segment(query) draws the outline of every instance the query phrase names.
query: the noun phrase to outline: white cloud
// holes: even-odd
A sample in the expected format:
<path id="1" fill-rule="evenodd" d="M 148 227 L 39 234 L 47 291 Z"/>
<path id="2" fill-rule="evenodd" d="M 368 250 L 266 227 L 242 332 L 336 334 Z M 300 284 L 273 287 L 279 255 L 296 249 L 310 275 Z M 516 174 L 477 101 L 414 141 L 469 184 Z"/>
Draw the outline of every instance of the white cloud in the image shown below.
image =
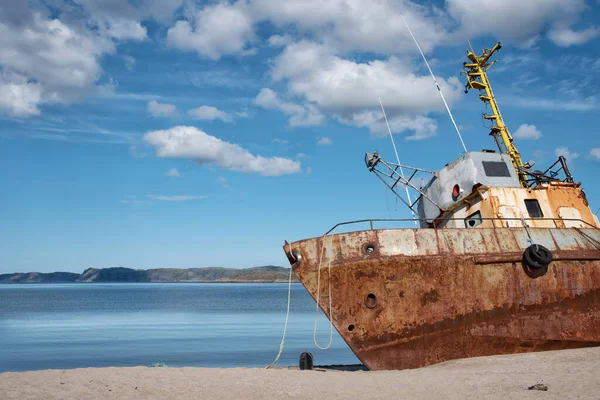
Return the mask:
<path id="1" fill-rule="evenodd" d="M 359 51 L 383 53 L 415 52 L 414 44 L 399 14 L 403 13 L 424 50 L 429 52 L 434 45 L 445 40 L 447 34 L 443 20 L 446 16 L 433 7 L 421 6 L 409 1 L 383 1 L 333 0 L 328 1 L 316 0 L 292 1 L 266 0 L 255 0 L 251 4 L 256 20 L 267 20 L 282 28 L 292 25 L 298 31 L 318 38 L 342 52 L 349 51 Z M 281 45 L 282 40 L 276 38 L 272 44 Z"/>
<path id="2" fill-rule="evenodd" d="M 164 174 L 167 176 L 175 177 L 179 177 L 180 176 L 180 172 L 175 168 L 171 168 Z"/>
<path id="3" fill-rule="evenodd" d="M 114 51 L 113 43 L 108 39 L 92 32 L 69 26 L 57 19 L 49 19 L 37 11 L 24 19 L 22 23 L 13 25 L 11 21 L 3 21 L 4 14 L 0 14 L 0 68 L 3 72 L 1 80 L 5 90 L 10 90 L 14 95 L 2 94 L 2 109 L 12 114 L 31 115 L 39 113 L 38 107 L 45 103 L 67 103 L 83 95 L 91 93 L 94 85 L 101 73 L 99 58 L 103 55 Z"/>
<path id="4" fill-rule="evenodd" d="M 0 68 L 2 89 L 0 113 L 22 116 L 40 114 L 44 104 L 69 103 L 87 96 L 103 94 L 104 90 L 97 85 L 103 74 L 101 63 L 103 56 L 116 53 L 115 40 L 144 40 L 147 36 L 147 30 L 139 21 L 153 19 L 163 23 L 170 22 L 174 10 L 181 6 L 183 0 L 144 0 L 136 6 L 127 1 L 104 0 L 48 1 L 3 0 L 0 5 Z M 125 57 L 127 68 L 132 68 L 133 58 Z"/>
<path id="5" fill-rule="evenodd" d="M 585 0 L 539 0 L 480 1 L 475 8 L 471 0 L 447 0 L 442 8 L 431 5 L 420 5 L 408 0 L 371 2 L 359 0 L 310 0 L 296 1 L 262 0 L 244 1 L 240 0 L 233 4 L 223 3 L 211 4 L 190 13 L 186 21 L 178 21 L 168 32 L 169 43 L 181 49 L 194 51 L 216 60 L 225 54 L 248 54 L 248 44 L 254 37 L 255 28 L 265 22 L 274 25 L 282 31 L 293 32 L 299 37 L 310 37 L 335 49 L 337 53 L 358 52 L 374 52 L 380 54 L 415 54 L 414 44 L 401 18 L 403 13 L 425 52 L 429 52 L 437 45 L 463 43 L 465 37 L 475 38 L 481 35 L 490 35 L 503 38 L 517 45 L 531 46 L 544 34 L 548 26 L 553 27 L 548 35 L 550 39 L 561 45 L 581 43 L 592 38 L 594 34 L 594 26 L 575 33 L 570 26 L 586 8 Z M 291 34 L 282 33 L 271 36 L 267 41 L 270 46 L 277 47 L 289 44 L 294 40 Z M 493 15 L 495 18 L 482 18 L 482 15 Z"/>
<path id="6" fill-rule="evenodd" d="M 548 34 L 549 39 L 557 45 L 562 47 L 566 47 L 583 44 L 596 37 L 600 34 L 600 29 L 595 26 L 590 27 L 581 31 L 574 31 L 568 26 L 559 26 L 550 30 Z"/>
<path id="7" fill-rule="evenodd" d="M 108 35 L 116 39 L 123 40 L 133 40 L 140 41 L 146 39 L 147 31 L 146 27 L 142 26 L 140 22 L 136 21 L 123 19 L 117 20 L 111 20 L 108 24 Z"/>
<path id="8" fill-rule="evenodd" d="M 120 202 L 123 204 L 133 204 L 137 205 L 142 204 L 150 204 L 149 202 L 137 200 L 121 200 Z"/>
<path id="9" fill-rule="evenodd" d="M 293 127 L 308 126 L 317 126 L 322 124 L 325 120 L 325 116 L 312 104 L 306 104 L 302 105 L 283 101 L 279 97 L 274 91 L 268 88 L 262 88 L 254 100 L 255 104 L 270 110 L 278 110 L 289 116 L 289 125 Z"/>
<path id="10" fill-rule="evenodd" d="M 150 202 L 141 200 L 131 199 L 126 199 L 119 201 L 123 204 L 132 204 L 136 205 L 147 204 L 151 204 Z"/>
<path id="11" fill-rule="evenodd" d="M 40 83 L 31 82 L 25 77 L 14 73 L 4 72 L 0 70 L 0 113 L 4 113 L 8 115 L 20 117 L 25 116 L 36 115 L 40 113 L 38 106 L 41 100 L 41 95 L 42 89 Z"/>
<path id="12" fill-rule="evenodd" d="M 129 154 L 134 158 L 143 158 L 145 157 L 145 153 L 144 153 L 138 149 L 138 148 L 136 145 L 132 144 L 129 149 Z"/>
<path id="13" fill-rule="evenodd" d="M 178 195 L 170 196 L 150 194 L 147 197 L 154 200 L 174 202 L 180 202 L 201 199 L 206 199 L 207 197 L 208 196 L 186 195 Z"/>
<path id="14" fill-rule="evenodd" d="M 222 111 L 215 107 L 203 105 L 194 109 L 189 110 L 188 113 L 189 116 L 199 120 L 213 120 L 217 119 L 226 122 L 233 122 L 232 118 L 226 113 Z"/>
<path id="15" fill-rule="evenodd" d="M 580 154 L 575 152 L 570 152 L 568 148 L 566 147 L 555 148 L 555 154 L 557 157 L 562 156 L 564 156 L 568 162 L 576 159 L 580 157 Z"/>
<path id="16" fill-rule="evenodd" d="M 252 154 L 247 150 L 236 144 L 230 143 L 209 135 L 195 127 L 185 126 L 178 126 L 167 130 L 161 130 L 150 132 L 144 136 L 144 140 L 155 147 L 158 157 L 171 158 L 188 158 L 200 164 L 215 165 L 225 169 L 249 173 L 255 173 L 267 176 L 275 176 L 298 173 L 302 171 L 300 162 L 280 157 L 265 157 Z"/>
<path id="17" fill-rule="evenodd" d="M 600 161 L 600 148 L 593 148 L 590 151 L 589 156 L 592 160 L 593 159 L 597 161 Z"/>
<path id="18" fill-rule="evenodd" d="M 528 47 L 535 43 L 547 25 L 560 25 L 563 33 L 549 33 L 549 39 L 562 46 L 567 40 L 572 42 L 574 38 L 566 38 L 565 30 L 576 17 L 586 9 L 585 0 L 527 0 L 480 1 L 474 6 L 473 0 L 446 0 L 446 11 L 460 23 L 460 28 L 453 33 L 456 39 L 467 37 L 489 34 L 524 47 Z M 487 18 L 483 16 L 493 16 L 493 18 Z"/>
<path id="19" fill-rule="evenodd" d="M 246 42 L 254 36 L 251 18 L 242 1 L 232 5 L 224 3 L 220 3 L 204 7 L 187 20 L 178 21 L 167 33 L 167 41 L 173 46 L 182 50 L 195 51 L 199 54 L 216 60 L 224 55 L 242 53 L 248 50 Z"/>
<path id="20" fill-rule="evenodd" d="M 415 66 L 408 62 L 395 58 L 359 63 L 333 55 L 330 47 L 308 42 L 299 42 L 288 46 L 274 62 L 272 76 L 275 81 L 286 81 L 289 93 L 305 100 L 305 105 L 313 107 L 316 113 L 331 115 L 341 122 L 349 125 L 368 128 L 375 135 L 383 135 L 387 132 L 377 97 L 381 97 L 385 106 L 392 131 L 396 133 L 412 131 L 407 139 L 421 139 L 436 135 L 437 123 L 426 114 L 445 110 L 439 97 L 434 83 L 429 75 L 418 75 L 413 71 Z M 439 76 L 438 81 L 449 104 L 453 104 L 461 95 L 463 84 L 455 77 L 444 79 Z M 283 110 L 282 103 L 271 89 L 263 89 L 255 101 L 266 108 Z"/>
<path id="21" fill-rule="evenodd" d="M 233 4 L 221 3 L 204 6 L 199 11 L 194 10 L 185 20 L 177 22 L 168 32 L 168 42 L 179 49 L 194 51 L 215 60 L 226 54 L 243 54 L 254 53 L 247 47 L 255 36 L 255 26 L 267 22 L 283 29 L 295 31 L 301 36 L 305 35 L 317 38 L 341 51 L 360 51 L 384 53 L 414 52 L 414 45 L 401 19 L 400 12 L 404 13 L 421 45 L 428 52 L 435 45 L 446 40 L 447 34 L 445 27 L 447 16 L 435 7 L 421 6 L 409 1 L 390 1 L 372 2 L 356 0 L 306 0 L 299 2 L 282 2 L 278 0 L 254 0 L 250 2 L 240 1 Z M 279 47 L 292 41 L 291 35 L 278 34 L 270 37 L 268 41 L 269 46 Z"/>
<path id="22" fill-rule="evenodd" d="M 412 70 L 413 66 L 394 58 L 384 61 L 376 60 L 364 63 L 358 63 L 332 55 L 329 48 L 308 42 L 300 42 L 287 47 L 276 60 L 272 74 L 275 81 L 287 80 L 289 91 L 296 95 L 304 97 L 321 108 L 334 111 L 352 109 L 360 110 L 373 107 L 379 108 L 378 97 L 382 98 L 386 109 L 402 109 L 406 111 L 416 112 L 444 110 L 435 86 L 429 75 L 417 76 Z M 445 79 L 438 78 L 439 84 L 445 95 L 447 101 L 451 103 L 458 98 L 464 85 L 456 78 Z"/>
<path id="23" fill-rule="evenodd" d="M 272 141 L 273 143 L 284 144 L 284 145 L 288 143 L 288 140 L 278 138 L 274 138 Z"/>
<path id="24" fill-rule="evenodd" d="M 152 100 L 147 103 L 147 107 L 148 111 L 152 116 L 157 117 L 168 117 L 176 115 L 177 111 L 176 106 L 172 104 L 160 103 L 155 100 Z"/>
<path id="25" fill-rule="evenodd" d="M 403 133 L 409 131 L 414 132 L 406 137 L 407 140 L 422 140 L 436 135 L 437 129 L 437 123 L 434 119 L 421 115 L 411 115 L 413 116 L 398 115 L 392 116 L 388 115 L 388 122 L 392 133 Z M 378 137 L 384 137 L 388 135 L 387 125 L 380 109 L 372 111 L 368 110 L 351 114 L 349 118 L 340 118 L 340 121 L 348 125 L 353 125 L 359 127 L 367 127 L 372 135 Z"/>
<path id="26" fill-rule="evenodd" d="M 234 114 L 239 118 L 250 118 L 252 117 L 248 111 L 246 110 L 242 110 L 244 111 L 239 111 Z"/>
<path id="27" fill-rule="evenodd" d="M 182 5 L 183 0 L 151 0 L 131 1 L 109 0 L 77 0 L 75 3 L 83 8 L 77 11 L 84 11 L 89 19 L 99 24 L 103 23 L 109 25 L 115 21 L 131 21 L 135 22 L 152 19 L 162 24 L 169 24 L 172 20 L 174 11 Z M 65 4 L 64 8 L 69 9 Z"/>
<path id="28" fill-rule="evenodd" d="M 128 71 L 132 71 L 134 67 L 135 63 L 135 58 L 132 58 L 134 57 L 127 55 L 125 55 L 121 58 L 123 58 L 125 66 L 126 67 Z"/>
<path id="29" fill-rule="evenodd" d="M 228 184 L 227 179 L 221 176 L 220 175 L 217 179 L 217 182 L 224 188 L 230 191 L 233 191 L 232 187 Z"/>
<path id="30" fill-rule="evenodd" d="M 269 46 L 274 47 L 281 47 L 293 42 L 293 39 L 288 35 L 274 35 L 269 37 L 268 42 Z"/>
<path id="31" fill-rule="evenodd" d="M 480 1 L 475 8 L 471 0 L 448 0 L 442 5 L 420 5 L 408 0 L 370 2 L 363 0 L 305 0 L 301 2 L 273 0 L 241 0 L 198 5 L 180 0 L 143 0 L 139 1 L 93 0 L 31 2 L 4 0 L 0 6 L 0 69 L 3 74 L 14 74 L 24 79 L 2 78 L 3 88 L 10 90 L 11 95 L 1 94 L 1 113 L 22 116 L 40 114 L 44 104 L 68 103 L 97 92 L 96 88 L 103 75 L 101 64 L 104 55 L 116 53 L 115 41 L 148 39 L 147 29 L 142 23 L 153 19 L 164 26 L 168 26 L 167 42 L 178 49 L 192 51 L 215 60 L 225 55 L 253 54 L 257 50 L 250 47 L 264 24 L 277 31 L 267 41 L 271 47 L 284 47 L 283 54 L 275 59 L 273 79 L 288 84 L 288 93 L 279 92 L 282 99 L 275 107 L 288 115 L 292 126 L 322 124 L 328 115 L 357 126 L 366 116 L 357 114 L 375 110 L 372 99 L 381 96 L 390 109 L 390 118 L 411 123 L 396 122 L 398 126 L 421 125 L 430 111 L 437 111 L 439 107 L 430 103 L 424 106 L 424 98 L 436 99 L 424 91 L 428 77 L 419 75 L 413 61 L 393 58 L 361 62 L 345 59 L 350 54 L 362 60 L 361 52 L 414 57 L 417 53 L 400 16 L 402 11 L 426 53 L 440 46 L 464 42 L 465 37 L 475 38 L 488 35 L 504 38 L 516 45 L 529 45 L 545 37 L 559 46 L 583 44 L 600 35 L 600 27 L 590 24 L 575 28 L 588 6 L 585 0 L 532 0 Z M 417 101 L 406 108 L 386 103 L 406 103 L 385 94 L 397 92 L 398 87 L 408 87 L 401 94 L 414 93 Z M 443 90 L 455 91 L 455 81 L 440 79 Z M 310 38 L 319 44 L 295 43 L 300 38 Z M 382 84 L 390 74 L 395 76 L 387 90 Z M 172 23 L 175 10 L 186 19 Z M 134 58 L 124 58 L 127 68 L 132 69 Z M 417 138 L 430 133 L 414 133 Z M 484 14 L 495 18 L 481 18 Z M 378 129 L 368 126 L 373 133 Z"/>
<path id="32" fill-rule="evenodd" d="M 132 204 L 136 205 L 147 204 L 151 204 L 151 202 L 143 200 L 138 200 L 136 195 L 124 195 L 125 199 L 121 200 L 120 202 L 123 204 Z"/>
<path id="33" fill-rule="evenodd" d="M 542 132 L 537 129 L 535 125 L 523 124 L 518 127 L 518 128 L 513 135 L 515 138 L 522 139 L 530 139 L 534 140 L 538 139 L 542 137 Z"/>
<path id="34" fill-rule="evenodd" d="M 596 96 L 582 97 L 575 99 L 554 99 L 535 97 L 513 96 L 506 96 L 505 101 L 515 106 L 523 108 L 556 111 L 569 111 L 586 112 L 600 109 L 600 103 Z"/>
<path id="35" fill-rule="evenodd" d="M 319 139 L 317 143 L 321 145 L 331 145 L 333 142 L 333 140 L 328 137 L 323 137 Z"/>

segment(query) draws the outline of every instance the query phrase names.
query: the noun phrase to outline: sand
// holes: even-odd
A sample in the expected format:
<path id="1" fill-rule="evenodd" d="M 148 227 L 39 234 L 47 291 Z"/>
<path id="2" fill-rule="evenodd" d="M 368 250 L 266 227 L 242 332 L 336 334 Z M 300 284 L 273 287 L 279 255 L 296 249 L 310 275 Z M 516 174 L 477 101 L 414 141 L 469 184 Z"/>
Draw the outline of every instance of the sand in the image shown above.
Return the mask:
<path id="1" fill-rule="evenodd" d="M 375 372 L 326 370 L 303 371 L 286 368 L 279 368 L 267 370 L 255 368 L 150 368 L 144 367 L 33 371 L 29 372 L 0 374 L 0 399 L 242 399 L 484 399 L 600 399 L 600 348 L 583 349 L 465 359 L 413 370 Z M 535 384 L 547 385 L 547 391 L 527 390 Z"/>

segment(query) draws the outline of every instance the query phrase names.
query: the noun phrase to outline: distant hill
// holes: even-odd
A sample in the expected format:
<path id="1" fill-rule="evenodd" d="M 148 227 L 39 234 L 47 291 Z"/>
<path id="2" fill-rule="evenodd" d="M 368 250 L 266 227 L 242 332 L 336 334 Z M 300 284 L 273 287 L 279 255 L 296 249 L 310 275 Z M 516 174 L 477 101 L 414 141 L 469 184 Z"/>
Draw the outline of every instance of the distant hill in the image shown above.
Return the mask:
<path id="1" fill-rule="evenodd" d="M 27 273 L 0 274 L 0 283 L 62 283 L 75 282 L 79 278 L 80 274 L 67 272 L 39 273 L 40 272 L 31 272 Z"/>
<path id="2" fill-rule="evenodd" d="M 167 268 L 144 270 L 136 270 L 128 268 L 118 267 L 98 269 L 90 268 L 80 274 L 65 272 L 41 273 L 37 272 L 5 274 L 0 274 L 0 283 L 37 283 L 102 282 L 106 283 L 111 282 L 287 282 L 289 275 L 289 268 L 273 266 L 262 266 L 245 269 L 221 268 L 212 267 L 208 268 L 178 269 Z M 294 275 L 292 280 L 297 281 Z"/>

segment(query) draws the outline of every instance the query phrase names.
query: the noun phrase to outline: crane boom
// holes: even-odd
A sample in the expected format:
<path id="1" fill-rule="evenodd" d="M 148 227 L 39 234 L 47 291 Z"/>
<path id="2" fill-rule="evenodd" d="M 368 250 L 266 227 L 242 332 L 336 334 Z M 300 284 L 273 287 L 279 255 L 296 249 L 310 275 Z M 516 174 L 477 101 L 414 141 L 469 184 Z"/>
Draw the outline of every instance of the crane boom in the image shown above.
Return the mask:
<path id="1" fill-rule="evenodd" d="M 484 119 L 493 121 L 494 125 L 491 128 L 491 133 L 499 147 L 501 153 L 505 152 L 511 157 L 512 163 L 516 171 L 522 186 L 525 187 L 529 186 L 526 170 L 528 166 L 523 163 L 519 152 L 513 142 L 513 139 L 504 122 L 487 76 L 487 71 L 496 61 L 489 62 L 491 56 L 502 47 L 499 41 L 492 49 L 484 49 L 481 56 L 477 56 L 472 50 L 467 50 L 467 57 L 470 61 L 464 63 L 465 72 L 467 79 L 465 94 L 470 89 L 480 90 L 479 98 L 485 103 L 489 103 L 492 110 L 492 114 L 484 114 Z M 499 137 L 504 147 L 504 152 L 500 144 Z"/>

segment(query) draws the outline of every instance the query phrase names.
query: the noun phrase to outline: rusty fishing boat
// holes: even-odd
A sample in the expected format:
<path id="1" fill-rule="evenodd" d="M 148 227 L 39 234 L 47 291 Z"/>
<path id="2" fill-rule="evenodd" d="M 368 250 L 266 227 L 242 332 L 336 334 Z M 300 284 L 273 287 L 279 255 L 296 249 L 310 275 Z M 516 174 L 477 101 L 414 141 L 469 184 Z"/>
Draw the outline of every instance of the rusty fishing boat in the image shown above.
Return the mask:
<path id="1" fill-rule="evenodd" d="M 498 44 L 479 55 L 468 49 L 464 70 L 467 79 L 466 88 L 479 91 L 479 98 L 491 107 L 492 113 L 483 117 L 492 122 L 491 132 L 499 151 L 466 152 L 436 172 L 388 162 L 375 153 L 365 155 L 366 167 L 387 185 L 412 212 L 419 227 L 403 229 L 375 229 L 379 221 L 403 221 L 374 219 L 340 223 L 323 236 L 287 243 L 283 247 L 295 274 L 357 357 L 371 370 L 416 368 L 454 359 L 492 355 L 600 346 L 600 223 L 591 210 L 581 185 L 574 180 L 562 156 L 546 171 L 534 170 L 532 162 L 524 163 L 503 120 L 486 73 L 493 63 L 489 58 L 502 47 Z M 369 229 L 335 234 L 333 229 L 355 223 L 369 224 Z M 409 189 L 416 195 L 416 201 L 406 200 L 398 193 L 399 187 Z M 418 188 L 416 176 L 429 174 L 426 185 Z"/>

